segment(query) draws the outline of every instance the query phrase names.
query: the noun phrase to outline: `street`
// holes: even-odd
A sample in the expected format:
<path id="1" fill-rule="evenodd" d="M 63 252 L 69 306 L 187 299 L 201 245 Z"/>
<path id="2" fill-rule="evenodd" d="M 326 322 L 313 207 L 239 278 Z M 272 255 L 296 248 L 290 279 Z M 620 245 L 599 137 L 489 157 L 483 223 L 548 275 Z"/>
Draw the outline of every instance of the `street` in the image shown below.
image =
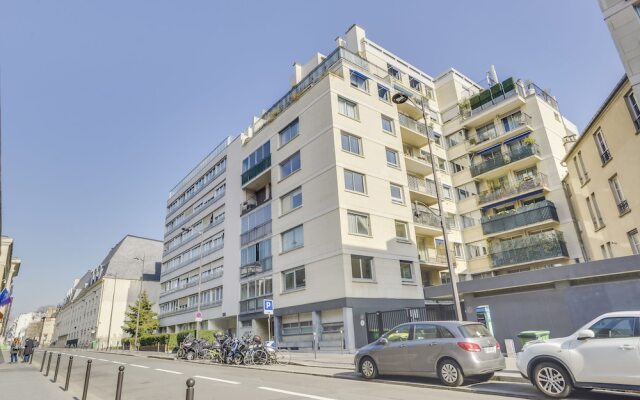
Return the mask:
<path id="1" fill-rule="evenodd" d="M 74 397 L 81 398 L 85 370 L 88 360 L 93 361 L 87 399 L 115 399 L 118 366 L 125 366 L 123 399 L 185 399 L 186 379 L 195 378 L 195 399 L 253 399 L 258 398 L 268 400 L 291 399 L 342 400 L 400 399 L 407 400 L 431 398 L 438 399 L 446 396 L 448 400 L 521 398 L 544 399 L 530 384 L 495 382 L 472 384 L 453 390 L 439 386 L 436 381 L 416 378 L 396 379 L 387 378 L 373 382 L 363 380 L 354 373 L 342 373 L 335 377 L 316 376 L 305 373 L 270 371 L 268 366 L 258 369 L 239 366 L 209 365 L 180 361 L 131 356 L 113 353 L 106 354 L 91 351 L 62 349 L 61 363 L 57 383 L 50 383 L 48 379 L 53 376 L 57 352 L 53 353 L 51 369 L 48 378 L 37 376 L 33 379 L 44 380 L 50 389 L 64 394 L 59 387 L 64 386 L 69 354 L 74 356 L 69 392 L 65 396 L 70 399 Z M 594 392 L 594 393 L 575 395 L 573 399 L 610 400 L 623 400 L 640 399 L 638 395 L 620 394 L 609 392 Z M 42 354 L 40 350 L 31 366 L 20 364 L 15 368 L 27 368 L 37 375 L 42 361 Z"/>

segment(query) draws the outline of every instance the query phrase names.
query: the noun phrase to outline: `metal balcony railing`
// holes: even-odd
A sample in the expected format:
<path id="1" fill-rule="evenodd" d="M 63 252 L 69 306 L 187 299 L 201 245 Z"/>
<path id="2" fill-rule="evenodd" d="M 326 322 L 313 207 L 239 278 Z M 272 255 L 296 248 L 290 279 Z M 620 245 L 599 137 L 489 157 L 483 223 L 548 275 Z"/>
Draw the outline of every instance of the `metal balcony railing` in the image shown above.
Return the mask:
<path id="1" fill-rule="evenodd" d="M 537 261 L 551 258 L 564 257 L 568 257 L 568 253 L 566 245 L 561 231 L 552 231 L 505 241 L 500 241 L 490 249 L 490 256 L 493 267 L 499 267 Z"/>
<path id="2" fill-rule="evenodd" d="M 168 244 L 167 249 L 163 252 L 163 256 L 166 256 L 175 250 L 192 241 L 199 236 L 197 230 L 190 230 L 190 234 L 186 236 L 176 236 L 182 238 L 179 240 L 173 240 Z M 205 232 L 223 223 L 225 219 L 224 215 L 223 217 L 219 218 L 206 226 L 203 231 Z"/>
<path id="3" fill-rule="evenodd" d="M 408 185 L 411 190 L 416 191 L 430 195 L 436 197 L 436 188 L 435 183 L 431 181 L 427 181 L 423 179 L 408 175 Z"/>
<path id="4" fill-rule="evenodd" d="M 617 207 L 620 215 L 624 214 L 630 210 L 630 208 L 627 200 L 623 200 L 617 204 Z"/>
<path id="5" fill-rule="evenodd" d="M 242 233 L 240 238 L 241 240 L 241 246 L 244 246 L 250 243 L 260 239 L 272 233 L 272 222 L 273 221 L 269 220 L 265 222 L 246 232 Z"/>
<path id="6" fill-rule="evenodd" d="M 173 293 L 198 285 L 198 280 L 196 279 L 185 284 L 180 285 L 177 287 L 167 290 L 160 292 L 160 298 L 167 295 Z M 201 279 L 203 283 L 219 278 L 223 276 L 223 271 L 221 270 L 215 273 L 209 274 Z"/>
<path id="7" fill-rule="evenodd" d="M 542 188 L 547 185 L 547 178 L 545 174 L 538 173 L 537 175 L 531 176 L 521 179 L 516 182 L 511 182 L 502 187 L 481 192 L 478 196 L 478 203 L 482 204 L 508 198 L 536 189 Z"/>
<path id="8" fill-rule="evenodd" d="M 517 161 L 534 155 L 539 155 L 540 153 L 539 147 L 535 144 L 527 144 L 512 149 L 503 153 L 498 153 L 494 158 L 486 160 L 476 164 L 472 164 L 470 168 L 471 176 L 474 177 Z"/>
<path id="9" fill-rule="evenodd" d="M 426 137 L 428 136 L 427 129 L 426 125 L 413 119 L 412 118 L 401 113 L 399 113 L 399 122 L 401 126 L 423 135 Z"/>
<path id="10" fill-rule="evenodd" d="M 555 205 L 550 201 L 546 200 L 541 202 L 536 203 L 498 214 L 488 217 L 482 217 L 482 230 L 485 235 L 507 231 L 539 222 L 551 220 L 559 221 Z"/>
<path id="11" fill-rule="evenodd" d="M 244 278 L 248 277 L 272 270 L 272 257 L 270 256 L 257 261 L 240 266 L 240 278 Z"/>
<path id="12" fill-rule="evenodd" d="M 471 147 L 501 136 L 507 135 L 515 130 L 527 125 L 531 126 L 532 117 L 526 114 L 521 111 L 517 118 L 511 117 L 504 117 L 497 126 L 494 123 L 494 128 L 480 133 L 477 133 L 466 140 L 467 147 Z M 505 119 L 509 120 L 505 123 L 503 120 Z"/>
<path id="13" fill-rule="evenodd" d="M 192 257 L 181 262 L 169 268 L 162 268 L 161 276 L 165 275 L 171 272 L 181 268 L 194 262 L 202 257 L 202 258 L 219 250 L 224 247 L 224 243 L 221 243 L 206 249 L 203 253 L 201 257 L 199 253 L 193 253 Z"/>
<path id="14" fill-rule="evenodd" d="M 439 229 L 441 228 L 440 222 L 440 218 L 428 211 L 414 210 L 413 213 L 413 220 L 415 223 L 432 227 Z"/>
<path id="15" fill-rule="evenodd" d="M 601 160 L 603 165 L 607 163 L 612 157 L 609 149 L 606 150 L 600 154 Z"/>
<path id="16" fill-rule="evenodd" d="M 265 156 L 262 160 L 255 165 L 244 172 L 241 176 L 242 186 L 260 174 L 271 166 L 271 154 Z"/>

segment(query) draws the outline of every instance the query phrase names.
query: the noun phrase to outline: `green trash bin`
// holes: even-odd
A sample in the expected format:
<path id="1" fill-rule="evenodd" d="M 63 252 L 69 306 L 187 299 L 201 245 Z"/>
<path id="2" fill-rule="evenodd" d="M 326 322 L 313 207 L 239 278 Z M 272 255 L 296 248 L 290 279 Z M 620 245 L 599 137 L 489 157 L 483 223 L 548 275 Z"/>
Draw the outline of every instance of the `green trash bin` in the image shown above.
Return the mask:
<path id="1" fill-rule="evenodd" d="M 517 336 L 520 340 L 522 346 L 531 341 L 538 340 L 548 340 L 550 336 L 550 331 L 521 331 Z"/>

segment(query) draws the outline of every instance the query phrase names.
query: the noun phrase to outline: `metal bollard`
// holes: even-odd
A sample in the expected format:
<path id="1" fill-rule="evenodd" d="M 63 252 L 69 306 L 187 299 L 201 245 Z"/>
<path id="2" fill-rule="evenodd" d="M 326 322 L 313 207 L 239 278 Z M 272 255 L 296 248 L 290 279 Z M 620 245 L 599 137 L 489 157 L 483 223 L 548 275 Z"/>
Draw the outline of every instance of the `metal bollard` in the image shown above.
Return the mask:
<path id="1" fill-rule="evenodd" d="M 117 383 L 115 400 L 121 400 L 122 394 L 122 389 L 124 374 L 125 367 L 120 365 L 117 379 Z"/>
<path id="2" fill-rule="evenodd" d="M 187 387 L 186 392 L 186 400 L 194 400 L 194 389 L 195 381 L 193 378 L 189 378 L 186 382 Z"/>
<path id="3" fill-rule="evenodd" d="M 89 382 L 90 375 L 91 371 L 92 360 L 88 360 L 87 363 L 83 391 L 82 400 L 86 400 L 88 392 Z"/>
<path id="4" fill-rule="evenodd" d="M 29 363 L 31 366 L 34 357 L 35 355 L 35 350 L 34 348 L 29 356 Z"/>
<path id="5" fill-rule="evenodd" d="M 44 367 L 45 362 L 47 354 L 47 352 L 45 349 L 41 365 L 40 372 L 42 372 Z"/>
<path id="6" fill-rule="evenodd" d="M 54 377 L 52 381 L 53 382 L 55 383 L 57 380 L 58 373 L 59 371 L 59 367 L 60 363 L 61 355 L 59 352 L 57 357 L 56 364 L 56 365 L 54 373 Z"/>
<path id="7" fill-rule="evenodd" d="M 48 376 L 50 368 L 52 355 L 52 352 L 49 352 L 49 356 L 47 364 L 46 372 L 45 376 Z"/>
<path id="8" fill-rule="evenodd" d="M 67 370 L 66 380 L 65 385 L 63 390 L 66 391 L 68 390 L 71 373 L 73 360 L 73 356 L 70 356 L 69 358 L 69 362 Z"/>

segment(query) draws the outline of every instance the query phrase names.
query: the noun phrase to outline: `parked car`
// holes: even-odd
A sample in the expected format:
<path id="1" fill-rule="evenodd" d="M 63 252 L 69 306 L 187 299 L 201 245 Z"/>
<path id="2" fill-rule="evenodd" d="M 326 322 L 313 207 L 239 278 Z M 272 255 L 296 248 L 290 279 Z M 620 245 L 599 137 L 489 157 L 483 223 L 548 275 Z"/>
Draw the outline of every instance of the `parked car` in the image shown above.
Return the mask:
<path id="1" fill-rule="evenodd" d="M 470 322 L 436 321 L 403 323 L 385 334 L 376 341 L 359 349 L 355 356 L 355 370 L 367 379 L 372 379 L 380 375 L 408 375 L 439 378 L 445 386 L 460 386 L 466 377 L 473 377 L 483 381 L 491 379 L 494 373 L 505 368 L 505 361 L 498 342 L 482 324 Z"/>
<path id="2" fill-rule="evenodd" d="M 573 390 L 590 390 L 594 388 L 640 390 L 640 310 L 630 312 L 616 312 L 604 314 L 593 320 L 568 337 L 529 342 L 517 356 L 517 366 L 523 376 L 531 381 L 546 396 L 554 398 L 564 398 L 570 395 Z"/>

